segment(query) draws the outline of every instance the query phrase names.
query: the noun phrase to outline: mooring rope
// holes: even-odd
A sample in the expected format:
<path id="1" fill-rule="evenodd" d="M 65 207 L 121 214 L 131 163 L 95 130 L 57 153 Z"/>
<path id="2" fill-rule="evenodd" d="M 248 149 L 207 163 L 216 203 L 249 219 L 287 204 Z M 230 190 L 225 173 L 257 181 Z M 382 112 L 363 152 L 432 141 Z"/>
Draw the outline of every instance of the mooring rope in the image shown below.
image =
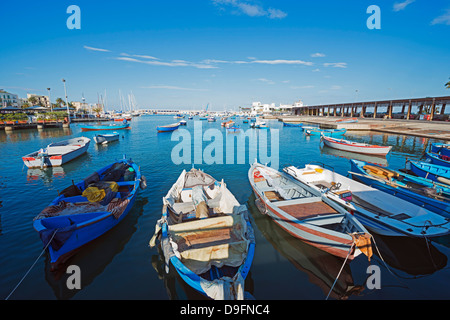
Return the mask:
<path id="1" fill-rule="evenodd" d="M 338 279 L 339 278 L 342 271 L 351 253 L 353 248 L 355 245 L 355 241 L 353 241 L 353 242 L 344 261 L 338 274 L 331 288 L 330 289 L 328 294 L 325 300 L 328 300 L 329 296 L 331 293 Z"/>
<path id="2" fill-rule="evenodd" d="M 51 238 L 46 245 L 42 251 L 31 266 L 19 282 L 15 287 L 5 299 L 6 300 L 10 299 L 9 298 L 15 291 L 23 281 L 29 273 L 46 250 L 53 239 L 58 230 L 59 229 L 56 229 L 53 234 Z"/>

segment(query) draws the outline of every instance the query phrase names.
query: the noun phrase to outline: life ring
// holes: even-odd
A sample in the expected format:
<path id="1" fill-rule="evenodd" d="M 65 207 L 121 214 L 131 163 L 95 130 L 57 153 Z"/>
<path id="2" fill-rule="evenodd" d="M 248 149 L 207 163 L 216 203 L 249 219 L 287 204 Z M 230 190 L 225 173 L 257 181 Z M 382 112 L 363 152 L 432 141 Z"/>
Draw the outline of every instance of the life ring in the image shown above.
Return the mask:
<path id="1" fill-rule="evenodd" d="M 147 187 L 147 181 L 145 176 L 141 176 L 140 184 L 139 185 L 142 190 L 146 189 Z"/>

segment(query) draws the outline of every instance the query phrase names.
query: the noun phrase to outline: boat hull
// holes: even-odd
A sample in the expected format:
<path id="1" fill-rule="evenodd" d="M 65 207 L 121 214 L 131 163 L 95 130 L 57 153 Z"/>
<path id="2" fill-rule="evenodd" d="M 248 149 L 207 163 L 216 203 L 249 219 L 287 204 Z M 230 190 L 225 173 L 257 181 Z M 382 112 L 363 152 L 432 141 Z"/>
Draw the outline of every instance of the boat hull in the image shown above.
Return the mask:
<path id="1" fill-rule="evenodd" d="M 325 145 L 331 148 L 337 149 L 339 150 L 372 155 L 385 156 L 389 153 L 392 148 L 391 146 L 380 146 L 360 144 L 353 144 L 350 142 L 345 140 L 331 139 L 328 137 L 323 137 L 323 141 Z"/>
<path id="2" fill-rule="evenodd" d="M 89 212 L 70 215 L 65 215 L 36 219 L 33 223 L 33 227 L 40 235 L 42 240 L 47 247 L 50 257 L 50 265 L 52 270 L 56 270 L 83 247 L 92 241 L 106 233 L 122 221 L 132 208 L 139 190 L 141 176 L 139 168 L 136 164 L 132 163 L 132 166 L 136 173 L 135 180 L 129 183 L 135 185 L 132 193 L 128 196 L 126 206 L 118 218 L 113 212 Z M 59 195 L 50 205 L 56 205 L 64 197 Z M 57 241 L 61 241 L 56 237 L 61 235 L 64 239 L 63 245 L 57 245 Z M 98 171 L 100 173 L 111 167 L 112 164 Z M 84 180 L 76 186 L 84 186 Z M 120 162 L 127 160 L 121 160 Z M 79 198 L 85 198 L 80 196 Z"/>
<path id="3" fill-rule="evenodd" d="M 111 142 L 120 140 L 119 139 L 119 134 L 114 134 L 110 135 L 97 135 L 93 138 L 96 144 L 102 144 Z"/>
<path id="4" fill-rule="evenodd" d="M 309 129 L 305 130 L 305 132 L 310 135 L 316 136 L 320 136 L 322 135 L 328 137 L 339 137 L 345 134 L 346 133 L 346 129 Z"/>
<path id="5" fill-rule="evenodd" d="M 110 130 L 117 130 L 128 129 L 130 128 L 130 124 L 125 124 L 123 125 L 115 125 L 101 126 L 103 125 L 96 126 L 92 126 L 84 125 L 86 126 L 81 126 L 81 130 L 84 131 L 91 131 Z"/>
<path id="6" fill-rule="evenodd" d="M 427 163 L 428 162 L 432 164 L 433 164 L 446 167 L 450 167 L 450 161 L 443 159 L 443 157 L 447 159 L 448 159 L 447 156 L 443 155 L 426 152 L 425 155 Z"/>
<path id="7" fill-rule="evenodd" d="M 441 182 L 442 178 L 445 179 L 450 179 L 450 168 L 448 167 L 421 162 L 408 161 L 406 165 L 408 169 L 418 176 L 438 182 Z"/>
<path id="8" fill-rule="evenodd" d="M 29 168 L 54 167 L 60 166 L 73 160 L 86 153 L 89 147 L 90 143 L 90 139 L 83 145 L 76 149 L 69 152 L 63 154 L 51 155 L 42 159 L 37 157 L 38 151 L 33 153 L 22 157 L 24 164 Z"/>
<path id="9" fill-rule="evenodd" d="M 157 131 L 160 132 L 170 132 L 174 131 L 178 129 L 180 125 L 176 125 L 178 126 L 161 126 L 157 127 Z"/>

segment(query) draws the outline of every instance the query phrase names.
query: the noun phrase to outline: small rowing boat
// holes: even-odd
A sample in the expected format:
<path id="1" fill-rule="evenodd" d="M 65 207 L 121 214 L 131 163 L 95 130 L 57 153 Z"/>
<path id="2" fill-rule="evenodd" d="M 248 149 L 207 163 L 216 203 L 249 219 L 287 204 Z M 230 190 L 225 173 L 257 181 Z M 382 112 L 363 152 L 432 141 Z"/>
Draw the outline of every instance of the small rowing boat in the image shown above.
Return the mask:
<path id="1" fill-rule="evenodd" d="M 283 122 L 283 126 L 286 127 L 301 127 L 304 125 L 301 123 L 289 123 Z"/>
<path id="2" fill-rule="evenodd" d="M 438 183 L 434 181 L 420 177 L 415 176 L 394 170 L 381 167 L 354 159 L 350 161 L 351 165 L 351 171 L 357 180 L 362 182 L 367 185 L 388 193 L 448 218 L 450 218 L 450 186 Z"/>
<path id="3" fill-rule="evenodd" d="M 389 153 L 392 148 L 391 146 L 384 146 L 372 145 L 364 143 L 360 143 L 347 140 L 334 138 L 325 136 L 322 134 L 321 138 L 325 145 L 332 148 L 341 150 L 346 151 L 374 155 L 385 156 Z"/>
<path id="4" fill-rule="evenodd" d="M 286 167 L 284 170 L 296 179 L 306 185 L 322 192 L 325 196 L 341 206 L 352 212 L 361 223 L 368 228 L 379 234 L 389 236 L 405 236 L 417 238 L 431 238 L 446 235 L 450 233 L 450 222 L 447 218 L 402 199 L 354 180 L 348 178 L 335 172 L 316 165 L 308 164 L 304 168 Z M 353 178 L 358 180 L 361 176 L 350 172 Z"/>
<path id="5" fill-rule="evenodd" d="M 439 154 L 445 156 L 449 156 L 450 158 L 450 144 L 436 143 L 432 143 L 430 148 L 430 152 Z"/>
<path id="6" fill-rule="evenodd" d="M 72 256 L 84 245 L 99 237 L 121 222 L 128 213 L 133 205 L 139 188 L 146 189 L 146 179 L 141 174 L 139 167 L 130 160 L 124 159 L 113 163 L 95 172 L 77 184 L 73 184 L 65 189 L 43 210 L 34 218 L 33 227 L 38 233 L 44 245 L 48 249 L 50 256 L 51 269 L 54 270 Z"/>
<path id="7" fill-rule="evenodd" d="M 60 166 L 80 156 L 86 152 L 90 143 L 90 139 L 86 137 L 80 137 L 49 144 L 47 147 L 21 157 L 24 163 L 28 168 L 39 168 Z"/>
<path id="8" fill-rule="evenodd" d="M 151 247 L 156 246 L 156 239 L 159 237 L 167 269 L 171 264 L 186 283 L 202 294 L 212 299 L 219 300 L 242 300 L 244 296 L 244 282 L 250 269 L 253 259 L 255 247 L 255 241 L 247 207 L 239 204 L 232 193 L 228 190 L 223 180 L 220 182 L 204 172 L 194 168 L 187 173 L 185 169 L 163 199 L 163 208 L 162 217 L 158 222 L 155 229 L 155 233 L 150 242 Z"/>
<path id="9" fill-rule="evenodd" d="M 90 131 L 109 130 L 117 130 L 128 129 L 130 128 L 130 124 L 128 123 L 122 123 L 124 124 L 120 124 L 101 125 L 86 125 L 80 126 L 82 131 Z"/>
<path id="10" fill-rule="evenodd" d="M 339 205 L 322 195 L 320 191 L 305 185 L 284 172 L 280 172 L 255 162 L 251 167 L 248 173 L 249 180 L 258 202 L 257 206 L 262 208 L 263 214 L 267 214 L 277 224 L 291 235 L 311 245 L 340 258 L 352 260 L 362 252 L 360 247 L 354 245 L 359 239 L 366 239 L 366 250 L 370 244 L 370 235 L 362 224 L 354 217 Z"/>
<path id="11" fill-rule="evenodd" d="M 352 118 L 347 118 L 341 119 L 334 121 L 337 123 L 357 123 L 358 121 L 358 119 L 354 117 Z"/>
<path id="12" fill-rule="evenodd" d="M 94 136 L 94 138 L 93 138 L 96 144 L 107 144 L 114 141 L 118 141 L 119 139 L 119 134 L 115 132 L 111 133 L 113 134 L 99 134 Z"/>
<path id="13" fill-rule="evenodd" d="M 437 153 L 426 152 L 425 154 L 425 158 L 426 158 L 425 162 L 446 167 L 450 167 L 450 156 L 448 156 Z"/>
<path id="14" fill-rule="evenodd" d="M 174 123 L 174 124 L 163 126 L 157 126 L 157 131 L 160 132 L 170 132 L 174 131 L 178 129 L 180 125 L 180 123 Z"/>
<path id="15" fill-rule="evenodd" d="M 409 170 L 417 176 L 421 177 L 445 184 L 450 185 L 450 168 L 448 167 L 427 163 L 428 162 L 412 161 L 408 160 L 405 165 L 407 170 Z"/>
<path id="16" fill-rule="evenodd" d="M 309 128 L 304 130 L 306 134 L 311 135 L 318 136 L 335 137 L 344 135 L 346 133 L 346 129 L 327 129 L 313 128 Z"/>

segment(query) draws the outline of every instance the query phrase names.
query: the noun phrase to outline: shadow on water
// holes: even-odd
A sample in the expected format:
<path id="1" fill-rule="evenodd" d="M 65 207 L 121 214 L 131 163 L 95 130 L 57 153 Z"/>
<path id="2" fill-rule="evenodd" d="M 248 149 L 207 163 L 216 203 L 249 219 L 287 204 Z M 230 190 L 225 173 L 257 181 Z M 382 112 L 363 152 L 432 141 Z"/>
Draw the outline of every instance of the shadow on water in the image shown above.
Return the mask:
<path id="1" fill-rule="evenodd" d="M 71 274 L 66 273 L 67 267 L 71 265 L 75 265 L 79 267 L 82 275 L 81 280 L 81 290 L 86 288 L 99 275 L 103 272 L 103 271 L 114 258 L 118 254 L 123 250 L 125 246 L 137 229 L 138 221 L 144 210 L 144 206 L 149 202 L 147 197 L 142 197 L 138 195 L 133 207 L 125 218 L 116 226 L 98 238 L 90 242 L 78 250 L 79 251 L 55 271 L 50 271 L 50 259 L 47 251 L 45 261 L 45 279 L 51 287 L 57 299 L 65 300 L 74 297 L 80 290 L 68 289 L 67 285 L 67 281 Z"/>

